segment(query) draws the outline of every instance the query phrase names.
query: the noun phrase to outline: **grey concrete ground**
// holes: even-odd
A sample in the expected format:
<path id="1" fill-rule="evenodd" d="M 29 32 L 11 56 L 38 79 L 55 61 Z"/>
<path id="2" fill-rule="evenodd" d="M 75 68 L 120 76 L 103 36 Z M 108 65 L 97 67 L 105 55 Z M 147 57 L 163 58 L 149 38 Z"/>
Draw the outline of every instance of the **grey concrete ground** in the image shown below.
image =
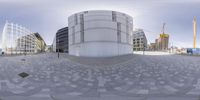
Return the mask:
<path id="1" fill-rule="evenodd" d="M 59 60 L 56 54 L 47 53 L 49 54 L 33 55 L 24 56 L 6 57 L 0 57 L 0 100 L 67 100 L 90 100 L 200 100 L 200 58 L 198 57 L 187 56 L 169 55 L 127 55 L 118 57 L 100 58 L 92 58 L 82 57 L 82 58 L 70 56 L 65 54 L 61 54 Z M 21 78 L 18 74 L 24 72 L 31 74 L 25 78 Z"/>

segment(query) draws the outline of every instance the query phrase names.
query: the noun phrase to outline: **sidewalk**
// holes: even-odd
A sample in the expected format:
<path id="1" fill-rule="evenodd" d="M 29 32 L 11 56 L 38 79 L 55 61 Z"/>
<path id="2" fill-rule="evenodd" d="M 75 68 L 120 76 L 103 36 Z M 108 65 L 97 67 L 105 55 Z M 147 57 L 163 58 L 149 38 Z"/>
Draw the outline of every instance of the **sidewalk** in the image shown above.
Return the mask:
<path id="1" fill-rule="evenodd" d="M 174 53 L 165 52 L 159 51 L 144 51 L 144 55 L 173 55 Z M 143 51 L 134 51 L 133 54 L 138 54 L 143 55 Z"/>

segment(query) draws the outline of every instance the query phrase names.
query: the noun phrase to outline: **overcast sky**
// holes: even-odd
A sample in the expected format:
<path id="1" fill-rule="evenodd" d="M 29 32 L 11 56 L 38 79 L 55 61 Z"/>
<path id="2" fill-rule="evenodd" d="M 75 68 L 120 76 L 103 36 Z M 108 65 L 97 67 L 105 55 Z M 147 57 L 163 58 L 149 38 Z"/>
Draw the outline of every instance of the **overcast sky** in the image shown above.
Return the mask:
<path id="1" fill-rule="evenodd" d="M 39 32 L 45 40 L 47 44 L 52 44 L 56 31 L 61 28 L 68 26 L 68 16 L 74 13 L 87 10 L 112 10 L 126 13 L 132 16 L 134 21 L 134 28 L 139 28 L 143 29 L 146 34 L 149 43 L 154 42 L 161 32 L 162 25 L 165 21 L 166 25 L 166 33 L 170 34 L 170 42 L 179 47 L 192 47 L 193 35 L 192 25 L 193 23 L 193 17 L 197 16 L 198 23 L 200 23 L 200 0 L 0 0 L 0 41 L 1 41 L 2 31 L 6 20 L 22 25 L 30 29 L 34 32 Z M 200 34 L 197 30 L 197 46 L 200 47 Z M 200 26 L 198 26 L 198 30 L 200 30 Z M 1 48 L 1 42 L 0 43 Z"/>

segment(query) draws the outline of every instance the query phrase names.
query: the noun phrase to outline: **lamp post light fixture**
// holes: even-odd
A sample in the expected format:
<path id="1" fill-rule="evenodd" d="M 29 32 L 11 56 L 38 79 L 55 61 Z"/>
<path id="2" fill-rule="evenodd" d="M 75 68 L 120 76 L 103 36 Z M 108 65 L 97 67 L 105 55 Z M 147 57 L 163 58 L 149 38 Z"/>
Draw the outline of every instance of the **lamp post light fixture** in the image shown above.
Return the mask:
<path id="1" fill-rule="evenodd" d="M 145 49 L 146 47 L 144 41 L 143 42 L 143 55 L 145 55 Z M 143 36 L 144 37 L 145 37 L 144 33 Z"/>
<path id="2" fill-rule="evenodd" d="M 58 59 L 59 57 L 59 38 L 58 40 Z"/>
<path id="3" fill-rule="evenodd" d="M 143 45 L 143 55 L 145 55 L 145 47 L 146 47 L 144 43 Z"/>

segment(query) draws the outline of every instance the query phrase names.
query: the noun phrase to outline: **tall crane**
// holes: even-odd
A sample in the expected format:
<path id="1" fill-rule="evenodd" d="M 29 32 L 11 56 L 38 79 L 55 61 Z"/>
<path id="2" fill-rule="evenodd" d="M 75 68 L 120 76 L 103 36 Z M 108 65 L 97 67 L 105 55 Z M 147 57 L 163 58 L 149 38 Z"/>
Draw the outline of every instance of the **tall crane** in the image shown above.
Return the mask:
<path id="1" fill-rule="evenodd" d="M 163 23 L 162 33 L 164 34 L 165 32 L 165 27 L 166 23 Z"/>
<path id="2" fill-rule="evenodd" d="M 193 48 L 196 48 L 196 39 L 197 27 L 197 22 L 196 17 L 195 15 L 193 22 L 193 31 L 194 35 L 193 39 L 194 37 L 193 44 Z"/>
<path id="3" fill-rule="evenodd" d="M 160 35 L 160 46 L 161 50 L 168 50 L 169 48 L 168 49 L 169 43 L 169 34 L 167 34 L 165 33 L 165 29 L 166 23 L 163 23 L 162 30 L 161 28 L 162 33 Z"/>

